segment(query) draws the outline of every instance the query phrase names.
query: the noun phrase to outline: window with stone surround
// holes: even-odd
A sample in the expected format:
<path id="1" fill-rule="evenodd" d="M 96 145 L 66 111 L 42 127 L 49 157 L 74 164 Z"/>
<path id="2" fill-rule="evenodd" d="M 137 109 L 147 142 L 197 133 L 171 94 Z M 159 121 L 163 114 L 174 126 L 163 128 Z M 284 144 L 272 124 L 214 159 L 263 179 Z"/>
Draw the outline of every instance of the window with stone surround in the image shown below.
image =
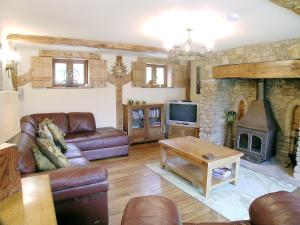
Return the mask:
<path id="1" fill-rule="evenodd" d="M 295 107 L 293 111 L 292 122 L 291 129 L 295 131 L 295 130 L 299 130 L 300 126 L 300 105 L 299 105 L 295 106 Z"/>
<path id="2" fill-rule="evenodd" d="M 238 120 L 239 120 L 244 116 L 245 112 L 245 103 L 242 99 L 239 103 L 238 110 Z"/>

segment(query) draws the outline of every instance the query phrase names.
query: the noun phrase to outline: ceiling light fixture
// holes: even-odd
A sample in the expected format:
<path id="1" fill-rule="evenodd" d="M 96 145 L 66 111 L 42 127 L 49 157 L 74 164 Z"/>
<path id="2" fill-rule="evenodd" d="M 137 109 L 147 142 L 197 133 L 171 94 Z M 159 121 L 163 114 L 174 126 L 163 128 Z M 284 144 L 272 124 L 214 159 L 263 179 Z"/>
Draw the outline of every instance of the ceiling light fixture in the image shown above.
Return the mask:
<path id="1" fill-rule="evenodd" d="M 209 49 L 201 43 L 199 47 L 197 45 L 197 51 L 193 49 L 193 45 L 192 47 L 193 42 L 191 37 L 191 33 L 193 30 L 192 28 L 188 28 L 187 30 L 186 28 L 187 34 L 187 39 L 185 43 L 183 44 L 176 44 L 171 48 L 169 49 L 168 54 L 168 59 L 171 61 L 176 61 L 180 60 L 184 61 L 203 60 L 205 60 L 207 52 L 212 48 L 212 42 L 210 43 L 210 47 Z"/>

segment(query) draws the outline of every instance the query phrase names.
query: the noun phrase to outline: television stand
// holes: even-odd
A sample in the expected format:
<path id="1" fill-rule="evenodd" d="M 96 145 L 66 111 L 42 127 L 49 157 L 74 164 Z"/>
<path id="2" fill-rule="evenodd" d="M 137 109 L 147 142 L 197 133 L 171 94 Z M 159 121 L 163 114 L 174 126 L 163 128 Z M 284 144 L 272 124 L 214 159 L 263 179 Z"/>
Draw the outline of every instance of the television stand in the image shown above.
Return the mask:
<path id="1" fill-rule="evenodd" d="M 185 136 L 192 136 L 198 138 L 199 138 L 199 127 L 191 127 L 180 124 L 176 124 L 178 125 L 170 125 L 167 127 L 168 131 L 168 138 L 182 137 Z"/>

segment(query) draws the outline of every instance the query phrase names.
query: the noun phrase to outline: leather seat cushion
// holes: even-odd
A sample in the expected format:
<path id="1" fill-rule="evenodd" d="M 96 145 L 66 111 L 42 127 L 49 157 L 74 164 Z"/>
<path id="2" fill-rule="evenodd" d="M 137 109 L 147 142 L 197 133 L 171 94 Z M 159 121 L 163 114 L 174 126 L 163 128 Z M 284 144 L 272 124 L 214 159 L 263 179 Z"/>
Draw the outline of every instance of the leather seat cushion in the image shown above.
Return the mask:
<path id="1" fill-rule="evenodd" d="M 90 164 L 89 160 L 85 157 L 79 157 L 75 158 L 71 158 L 67 160 L 71 163 L 72 166 L 86 166 Z"/>
<path id="2" fill-rule="evenodd" d="M 67 143 L 68 150 L 67 148 L 67 150 L 64 154 L 67 159 L 77 158 L 80 157 L 84 157 L 83 153 L 82 152 L 76 145 L 71 143 Z"/>
<path id="3" fill-rule="evenodd" d="M 88 150 L 92 150 L 106 148 L 118 146 L 128 145 L 129 142 L 127 134 L 124 133 L 114 128 L 110 127 L 103 127 L 105 128 L 100 128 L 95 131 L 97 132 L 84 132 L 72 134 L 68 134 L 65 138 L 67 143 L 73 143 L 77 145 L 82 151 Z"/>
<path id="4" fill-rule="evenodd" d="M 50 171 L 49 174 L 51 182 L 52 191 L 58 191 L 82 186 L 95 184 L 101 182 L 106 181 L 108 176 L 107 171 L 103 166 L 99 165 L 91 165 L 86 167 L 78 166 L 71 167 Z"/>
<path id="5" fill-rule="evenodd" d="M 250 216 L 251 220 L 251 224 L 260 225 L 291 225 L 300 225 L 300 197 L 288 192 L 280 191 L 281 192 L 271 193 L 258 198 L 251 204 L 249 211 Z"/>
<path id="6" fill-rule="evenodd" d="M 154 224 L 173 225 L 180 225 L 181 223 L 180 216 L 177 207 L 173 201 L 164 197 L 160 196 L 146 196 L 133 198 L 126 205 L 122 219 L 121 225 L 149 224 L 150 225 Z"/>

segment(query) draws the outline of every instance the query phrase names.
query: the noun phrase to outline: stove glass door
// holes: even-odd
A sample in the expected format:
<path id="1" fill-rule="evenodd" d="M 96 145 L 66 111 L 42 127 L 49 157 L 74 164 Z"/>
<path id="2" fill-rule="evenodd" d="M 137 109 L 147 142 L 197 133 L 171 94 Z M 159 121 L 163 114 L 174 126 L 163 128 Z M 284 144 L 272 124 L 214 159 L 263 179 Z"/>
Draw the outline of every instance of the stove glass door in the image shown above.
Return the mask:
<path id="1" fill-rule="evenodd" d="M 246 150 L 248 149 L 249 141 L 249 135 L 247 134 L 240 134 L 239 138 L 238 147 L 238 148 Z"/>

